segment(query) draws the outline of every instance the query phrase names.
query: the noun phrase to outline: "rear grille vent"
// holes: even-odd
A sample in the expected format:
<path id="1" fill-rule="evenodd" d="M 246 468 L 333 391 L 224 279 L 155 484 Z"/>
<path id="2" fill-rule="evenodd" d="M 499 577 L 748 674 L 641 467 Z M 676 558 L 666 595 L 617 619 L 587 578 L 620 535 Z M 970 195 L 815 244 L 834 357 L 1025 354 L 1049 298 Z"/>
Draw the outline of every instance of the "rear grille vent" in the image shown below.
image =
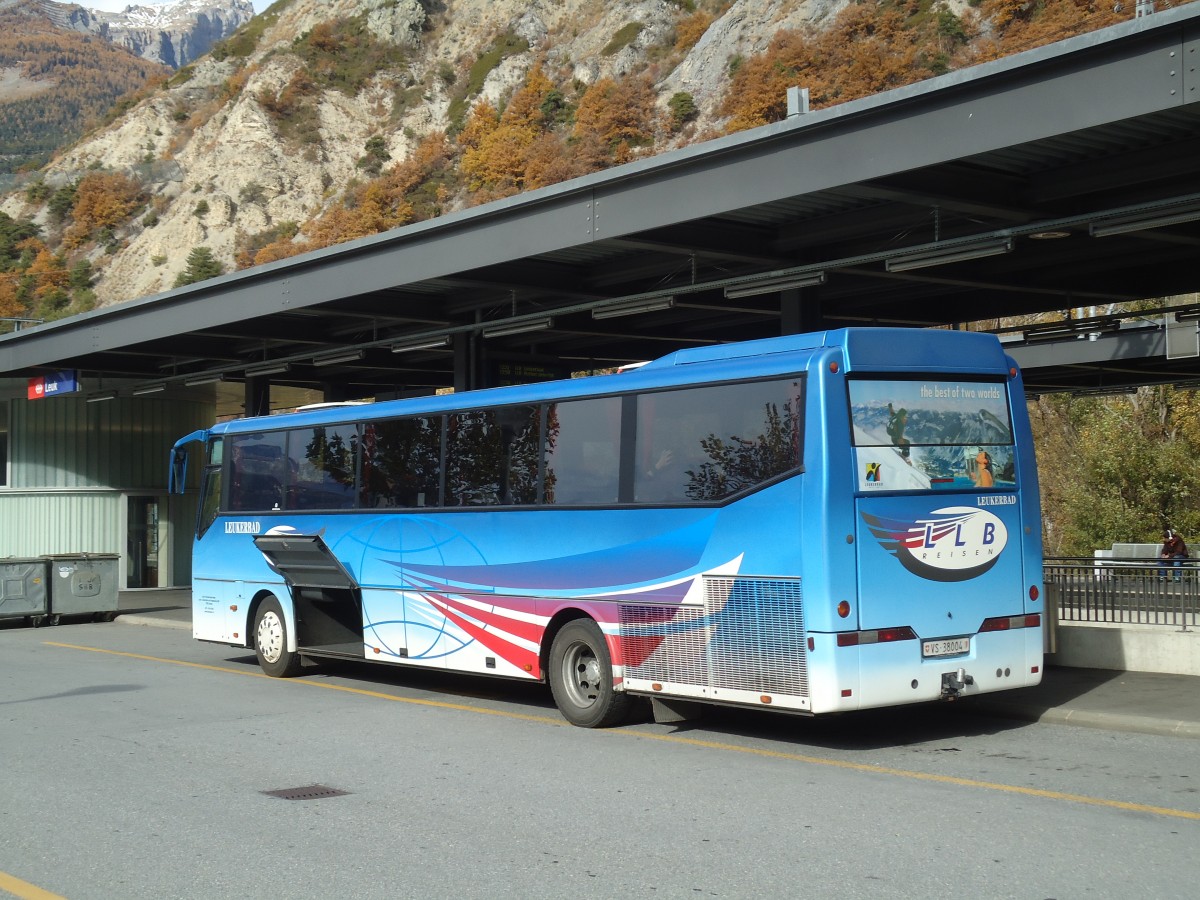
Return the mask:
<path id="1" fill-rule="evenodd" d="M 627 677 L 703 687 L 717 691 L 734 690 L 808 697 L 808 686 L 800 580 L 748 577 L 704 577 L 704 608 L 669 606 L 622 606 L 620 616 Z"/>

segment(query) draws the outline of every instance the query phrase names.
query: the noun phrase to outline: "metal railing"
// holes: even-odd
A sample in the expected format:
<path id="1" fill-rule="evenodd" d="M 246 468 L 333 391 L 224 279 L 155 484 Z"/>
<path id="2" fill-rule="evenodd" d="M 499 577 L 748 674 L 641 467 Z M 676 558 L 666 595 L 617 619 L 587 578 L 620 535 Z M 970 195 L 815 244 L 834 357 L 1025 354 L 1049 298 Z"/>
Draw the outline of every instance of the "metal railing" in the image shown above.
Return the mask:
<path id="1" fill-rule="evenodd" d="M 1185 631 L 1200 625 L 1200 560 L 1162 561 L 1156 559 L 1108 558 L 1045 558 L 1044 577 L 1047 592 L 1057 603 L 1059 621 L 1070 621 L 1172 626 Z"/>

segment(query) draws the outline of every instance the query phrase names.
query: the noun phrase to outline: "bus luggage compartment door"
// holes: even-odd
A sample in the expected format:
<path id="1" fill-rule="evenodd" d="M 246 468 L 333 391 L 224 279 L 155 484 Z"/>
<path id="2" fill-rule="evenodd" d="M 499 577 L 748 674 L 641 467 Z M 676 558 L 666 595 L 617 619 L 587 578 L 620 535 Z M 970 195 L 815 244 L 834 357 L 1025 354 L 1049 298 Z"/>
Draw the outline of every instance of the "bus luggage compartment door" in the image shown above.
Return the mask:
<path id="1" fill-rule="evenodd" d="M 297 649 L 360 657 L 364 655 L 361 589 L 354 578 L 335 556 L 319 535 L 287 534 L 267 534 L 254 536 L 254 542 L 273 568 L 281 574 L 291 590 L 295 616 Z"/>

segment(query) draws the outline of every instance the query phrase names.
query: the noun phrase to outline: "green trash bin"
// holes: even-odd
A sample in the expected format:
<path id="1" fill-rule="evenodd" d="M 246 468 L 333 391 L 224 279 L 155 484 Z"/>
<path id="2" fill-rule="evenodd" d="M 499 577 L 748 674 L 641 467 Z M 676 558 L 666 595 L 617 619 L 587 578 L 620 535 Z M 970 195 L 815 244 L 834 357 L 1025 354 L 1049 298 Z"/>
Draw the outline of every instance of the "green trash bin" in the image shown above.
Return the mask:
<path id="1" fill-rule="evenodd" d="M 0 559 L 0 619 L 30 618 L 35 625 L 41 624 L 48 612 L 47 561 L 43 558 L 22 558 L 8 557 Z"/>
<path id="2" fill-rule="evenodd" d="M 91 615 L 97 620 L 113 620 L 118 608 L 118 572 L 119 554 L 53 554 L 46 557 L 50 587 L 49 596 L 49 612 L 55 622 L 61 616 Z"/>

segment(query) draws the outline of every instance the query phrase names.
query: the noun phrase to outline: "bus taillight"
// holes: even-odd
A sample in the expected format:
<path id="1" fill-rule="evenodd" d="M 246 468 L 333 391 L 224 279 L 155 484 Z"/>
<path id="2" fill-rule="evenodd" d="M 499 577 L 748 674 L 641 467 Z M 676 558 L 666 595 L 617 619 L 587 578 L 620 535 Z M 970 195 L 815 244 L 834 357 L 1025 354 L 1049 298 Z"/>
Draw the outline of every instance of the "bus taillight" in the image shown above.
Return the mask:
<path id="1" fill-rule="evenodd" d="M 838 647 L 856 646 L 865 644 L 884 643 L 916 639 L 916 634 L 910 626 L 855 632 L 845 632 L 837 634 L 837 643 Z"/>
<path id="2" fill-rule="evenodd" d="M 979 633 L 1001 631 L 1023 628 L 1037 628 L 1040 624 L 1040 614 L 1031 614 L 1018 616 L 989 618 L 984 621 L 979 629 Z"/>

